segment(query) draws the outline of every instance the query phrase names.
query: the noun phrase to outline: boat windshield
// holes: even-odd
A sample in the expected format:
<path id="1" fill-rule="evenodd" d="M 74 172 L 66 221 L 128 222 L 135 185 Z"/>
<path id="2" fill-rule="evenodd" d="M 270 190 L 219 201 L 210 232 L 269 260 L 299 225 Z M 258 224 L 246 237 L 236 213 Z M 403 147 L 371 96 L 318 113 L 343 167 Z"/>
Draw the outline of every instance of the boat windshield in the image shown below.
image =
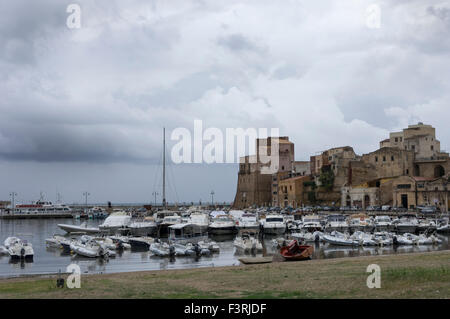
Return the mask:
<path id="1" fill-rule="evenodd" d="M 267 218 L 266 221 L 267 222 L 281 222 L 279 223 L 283 222 L 283 218 L 279 217 L 269 217 L 271 218 Z"/>

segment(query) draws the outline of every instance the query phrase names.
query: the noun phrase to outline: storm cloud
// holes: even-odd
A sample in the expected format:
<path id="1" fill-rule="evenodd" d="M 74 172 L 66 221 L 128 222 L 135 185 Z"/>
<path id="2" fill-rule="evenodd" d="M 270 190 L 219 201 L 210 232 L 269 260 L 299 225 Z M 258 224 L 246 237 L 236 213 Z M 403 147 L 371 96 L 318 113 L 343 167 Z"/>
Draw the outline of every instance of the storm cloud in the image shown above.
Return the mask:
<path id="1" fill-rule="evenodd" d="M 450 128 L 446 120 L 450 117 L 450 58 L 450 6 L 447 1 L 374 1 L 381 9 L 381 28 L 369 28 L 366 23 L 368 2 L 360 0 L 340 1 L 242 1 L 232 0 L 76 1 L 81 7 L 81 29 L 68 29 L 66 7 L 74 1 L 1 1 L 0 8 L 0 155 L 3 170 L 21 170 L 21 164 L 31 173 L 33 167 L 48 170 L 49 180 L 59 180 L 65 171 L 51 172 L 51 164 L 93 171 L 103 164 L 117 173 L 121 164 L 129 171 L 137 172 L 147 165 L 156 165 L 160 161 L 162 127 L 166 126 L 168 138 L 172 129 L 182 126 L 192 130 L 194 119 L 203 119 L 204 126 L 217 128 L 278 127 L 282 135 L 288 135 L 296 144 L 296 159 L 304 159 L 329 147 L 351 144 L 358 153 L 373 151 L 389 132 L 419 121 L 434 125 L 443 148 L 450 144 Z M 224 175 L 238 168 L 213 165 L 203 169 L 206 175 L 214 174 L 225 183 L 217 199 L 232 200 L 236 181 Z M 187 180 L 179 180 L 180 201 L 199 198 Z M 189 169 L 202 176 L 201 169 L 184 166 L 177 171 L 177 176 L 190 176 Z M 196 191 L 206 195 L 214 185 L 212 181 L 206 181 Z M 0 186 L 1 195 L 6 198 L 11 184 L 2 180 Z M 152 182 L 136 181 L 137 187 L 150 189 Z M 102 187 L 91 180 L 91 189 Z M 151 189 L 139 198 L 146 201 Z"/>

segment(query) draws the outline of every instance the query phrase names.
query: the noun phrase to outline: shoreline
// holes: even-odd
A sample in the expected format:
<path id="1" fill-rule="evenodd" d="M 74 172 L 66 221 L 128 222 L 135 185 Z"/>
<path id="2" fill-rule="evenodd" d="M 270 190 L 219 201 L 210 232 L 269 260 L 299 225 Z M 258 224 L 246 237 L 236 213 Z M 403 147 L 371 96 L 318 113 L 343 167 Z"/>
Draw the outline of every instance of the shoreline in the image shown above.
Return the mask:
<path id="1" fill-rule="evenodd" d="M 445 298 L 450 299 L 450 249 L 434 252 L 324 259 L 296 262 L 274 262 L 270 264 L 211 267 L 188 269 L 157 270 L 100 274 L 81 274 L 81 289 L 56 288 L 56 279 L 59 275 L 29 275 L 25 277 L 0 278 L 0 298 L 176 298 Z M 381 289 L 367 289 L 366 281 L 369 274 L 366 270 L 369 264 L 378 264 L 381 268 Z M 67 275 L 61 274 L 64 279 Z"/>

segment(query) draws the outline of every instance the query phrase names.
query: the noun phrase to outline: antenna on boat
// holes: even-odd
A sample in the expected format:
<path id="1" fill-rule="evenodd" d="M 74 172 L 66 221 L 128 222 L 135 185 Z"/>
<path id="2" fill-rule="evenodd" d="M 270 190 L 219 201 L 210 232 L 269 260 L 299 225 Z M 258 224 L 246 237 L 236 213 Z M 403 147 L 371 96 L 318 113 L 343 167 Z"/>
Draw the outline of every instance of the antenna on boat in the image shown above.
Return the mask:
<path id="1" fill-rule="evenodd" d="M 167 204 L 166 201 L 165 184 L 165 126 L 163 129 L 163 185 L 162 196 L 163 196 L 162 200 L 163 208 L 166 208 Z"/>

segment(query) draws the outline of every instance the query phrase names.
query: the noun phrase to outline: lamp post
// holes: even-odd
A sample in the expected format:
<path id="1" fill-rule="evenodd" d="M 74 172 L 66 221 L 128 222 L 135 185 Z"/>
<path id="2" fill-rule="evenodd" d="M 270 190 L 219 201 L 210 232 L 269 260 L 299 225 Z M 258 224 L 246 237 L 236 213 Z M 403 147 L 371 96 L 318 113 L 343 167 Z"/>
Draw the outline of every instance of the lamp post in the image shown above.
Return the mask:
<path id="1" fill-rule="evenodd" d="M 10 195 L 12 199 L 11 206 L 13 215 L 15 212 L 15 198 L 18 194 L 17 193 L 13 191 L 13 192 L 10 193 Z"/>
<path id="2" fill-rule="evenodd" d="M 156 196 L 160 194 L 159 193 L 155 191 L 151 194 L 154 196 L 154 205 L 156 208 Z"/>
<path id="3" fill-rule="evenodd" d="M 87 210 L 88 196 L 92 195 L 88 192 L 85 192 L 84 191 L 83 196 L 85 196 L 85 213 L 87 213 Z"/>
<path id="4" fill-rule="evenodd" d="M 214 206 L 214 196 L 215 192 L 212 190 L 210 194 L 211 194 L 211 205 Z"/>

